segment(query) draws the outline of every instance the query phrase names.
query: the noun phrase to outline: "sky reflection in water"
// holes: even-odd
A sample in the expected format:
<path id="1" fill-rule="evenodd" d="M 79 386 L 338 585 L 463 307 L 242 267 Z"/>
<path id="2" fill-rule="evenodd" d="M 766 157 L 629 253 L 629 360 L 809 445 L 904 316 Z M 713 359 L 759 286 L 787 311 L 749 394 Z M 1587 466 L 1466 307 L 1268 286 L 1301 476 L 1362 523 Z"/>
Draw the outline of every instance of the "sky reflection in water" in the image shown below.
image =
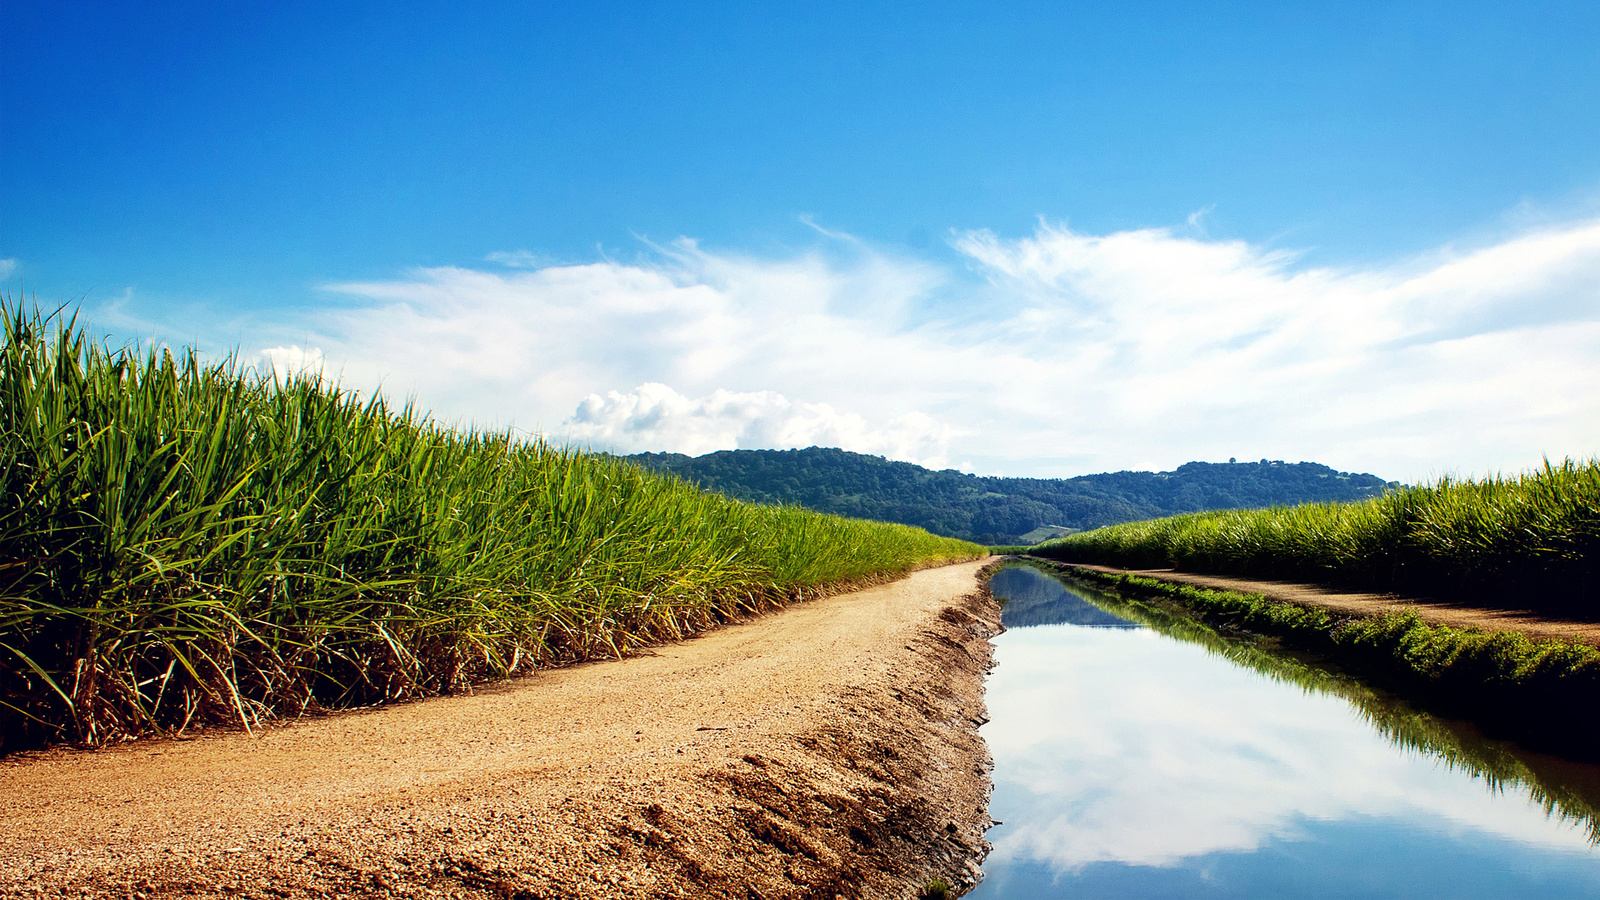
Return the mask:
<path id="1" fill-rule="evenodd" d="M 1005 823 L 988 833 L 994 847 L 975 898 L 1094 897 L 1600 897 L 1600 852 L 1591 846 L 1587 824 L 1549 815 L 1527 788 L 1513 782 L 1496 791 L 1486 780 L 1431 753 L 1403 748 L 1381 734 L 1351 701 L 1236 664 L 1200 646 L 1120 623 L 1040 571 L 1017 566 L 997 573 L 992 589 L 1007 602 L 1007 632 L 996 640 L 998 665 L 988 680 L 989 724 L 982 730 L 996 761 L 991 815 Z M 1053 604 L 1061 620 L 1089 624 L 1046 624 Z"/>

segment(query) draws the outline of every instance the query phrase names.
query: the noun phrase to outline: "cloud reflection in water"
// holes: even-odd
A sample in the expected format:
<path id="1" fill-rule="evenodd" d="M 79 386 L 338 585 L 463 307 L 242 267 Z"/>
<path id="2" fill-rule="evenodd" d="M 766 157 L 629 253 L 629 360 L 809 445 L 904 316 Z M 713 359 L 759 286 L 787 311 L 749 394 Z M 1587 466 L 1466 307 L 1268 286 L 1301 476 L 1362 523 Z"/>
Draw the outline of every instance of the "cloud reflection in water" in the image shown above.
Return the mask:
<path id="1" fill-rule="evenodd" d="M 997 640 L 999 665 L 989 678 L 990 723 L 982 730 L 996 761 L 994 815 L 1007 823 L 990 834 L 996 846 L 984 868 L 992 873 L 1017 864 L 1043 864 L 1059 874 L 1076 873 L 1096 863 L 1169 867 L 1212 854 L 1254 852 L 1269 844 L 1306 840 L 1328 823 L 1398 822 L 1438 837 L 1485 834 L 1538 850 L 1593 855 L 1584 826 L 1551 818 L 1519 787 L 1501 793 L 1438 758 L 1398 747 L 1376 732 L 1349 702 L 1237 666 L 1198 647 L 1149 631 L 1048 625 L 1013 629 Z"/>

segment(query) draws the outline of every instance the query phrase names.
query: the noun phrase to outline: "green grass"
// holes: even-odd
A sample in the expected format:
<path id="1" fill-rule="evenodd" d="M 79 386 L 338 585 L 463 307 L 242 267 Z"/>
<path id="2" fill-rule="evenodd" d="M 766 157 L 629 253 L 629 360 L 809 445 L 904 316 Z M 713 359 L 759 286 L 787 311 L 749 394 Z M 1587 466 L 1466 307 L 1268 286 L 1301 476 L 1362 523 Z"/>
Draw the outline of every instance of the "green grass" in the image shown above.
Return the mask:
<path id="1" fill-rule="evenodd" d="M 1447 478 L 1431 485 L 1403 488 L 1367 501 L 1199 513 L 1098 528 L 1039 545 L 1030 552 L 1046 558 L 1131 568 L 1176 568 L 1187 571 L 1311 581 L 1359 588 L 1519 604 L 1558 613 L 1594 613 L 1594 587 L 1600 555 L 1600 461 L 1567 461 L 1517 476 L 1467 480 Z"/>
<path id="2" fill-rule="evenodd" d="M 923 565 L 980 556 L 984 548 L 905 527 L 739 503 L 614 460 L 499 433 L 444 428 L 418 413 L 300 376 L 277 382 L 230 361 L 206 365 L 193 354 L 103 348 L 71 320 L 50 320 L 6 301 L 0 365 L 0 480 L 0 752 L 62 739 L 86 744 L 209 723 L 257 724 L 269 718 L 448 692 L 543 665 L 613 655 L 844 584 L 891 576 Z"/>

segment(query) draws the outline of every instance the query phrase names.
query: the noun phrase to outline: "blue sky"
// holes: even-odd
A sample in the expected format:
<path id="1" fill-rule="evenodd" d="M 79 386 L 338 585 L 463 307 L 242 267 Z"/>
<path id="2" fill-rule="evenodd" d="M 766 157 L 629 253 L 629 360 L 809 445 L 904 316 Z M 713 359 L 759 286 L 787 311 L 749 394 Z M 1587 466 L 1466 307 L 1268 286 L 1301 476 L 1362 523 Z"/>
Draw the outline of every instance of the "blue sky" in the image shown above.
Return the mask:
<path id="1" fill-rule="evenodd" d="M 1312 459 L 1401 479 L 1508 469 L 1600 449 L 1600 14 L 1592 4 L 509 4 L 2 3 L 0 21 L 0 274 L 8 291 L 82 304 L 96 326 L 118 337 L 192 343 L 278 365 L 321 365 L 351 386 L 413 396 L 448 420 L 514 426 L 621 450 L 827 444 L 991 473 L 1057 475 L 1232 457 Z"/>

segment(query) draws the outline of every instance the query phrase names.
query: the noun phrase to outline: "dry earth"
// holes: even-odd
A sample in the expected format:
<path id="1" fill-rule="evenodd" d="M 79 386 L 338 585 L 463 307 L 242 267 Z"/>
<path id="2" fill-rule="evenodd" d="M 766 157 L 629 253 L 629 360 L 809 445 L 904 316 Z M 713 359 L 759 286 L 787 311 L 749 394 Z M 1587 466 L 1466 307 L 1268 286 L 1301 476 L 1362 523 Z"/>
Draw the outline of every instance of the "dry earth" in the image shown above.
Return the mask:
<path id="1" fill-rule="evenodd" d="M 1461 628 L 1477 628 L 1487 631 L 1519 630 L 1535 640 L 1557 639 L 1600 646 L 1600 622 L 1557 618 L 1530 610 L 1500 609 L 1452 603 L 1444 600 L 1409 597 L 1392 594 L 1351 592 L 1307 584 L 1195 574 L 1169 569 L 1128 570 L 1105 566 L 1072 563 L 1063 565 L 1111 574 L 1127 574 L 1208 588 L 1260 594 L 1272 599 L 1309 606 L 1320 606 L 1343 614 L 1368 616 L 1403 610 L 1416 612 L 1425 622 Z"/>
<path id="2" fill-rule="evenodd" d="M 981 685 L 1000 618 L 975 562 L 926 570 L 892 584 L 806 603 L 633 658 L 546 671 L 477 693 L 304 721 L 252 734 L 233 732 L 186 741 L 143 741 L 98 751 L 55 751 L 0 760 L 0 897 L 348 897 L 639 898 L 914 897 L 934 877 L 967 888 L 986 849 L 989 756 L 975 729 L 985 719 Z"/>

